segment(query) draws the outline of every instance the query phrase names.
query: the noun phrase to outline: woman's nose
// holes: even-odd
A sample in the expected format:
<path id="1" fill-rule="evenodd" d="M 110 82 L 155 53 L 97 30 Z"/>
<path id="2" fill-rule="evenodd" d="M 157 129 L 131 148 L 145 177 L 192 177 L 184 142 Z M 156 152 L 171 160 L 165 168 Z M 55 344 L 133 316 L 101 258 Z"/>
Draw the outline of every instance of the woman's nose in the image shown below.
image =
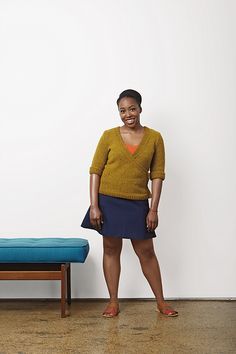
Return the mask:
<path id="1" fill-rule="evenodd" d="M 130 111 L 126 111 L 125 116 L 127 118 L 131 117 L 130 116 Z"/>

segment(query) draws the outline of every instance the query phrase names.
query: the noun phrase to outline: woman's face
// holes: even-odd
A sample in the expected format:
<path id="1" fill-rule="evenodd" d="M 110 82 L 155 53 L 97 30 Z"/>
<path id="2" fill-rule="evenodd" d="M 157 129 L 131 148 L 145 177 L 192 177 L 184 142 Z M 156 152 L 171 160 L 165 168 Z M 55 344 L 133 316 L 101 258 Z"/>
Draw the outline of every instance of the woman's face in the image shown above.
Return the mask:
<path id="1" fill-rule="evenodd" d="M 121 119 L 126 126 L 130 128 L 134 128 L 139 125 L 140 125 L 140 117 L 141 109 L 137 102 L 134 98 L 128 97 L 123 97 L 119 102 L 118 107 Z"/>

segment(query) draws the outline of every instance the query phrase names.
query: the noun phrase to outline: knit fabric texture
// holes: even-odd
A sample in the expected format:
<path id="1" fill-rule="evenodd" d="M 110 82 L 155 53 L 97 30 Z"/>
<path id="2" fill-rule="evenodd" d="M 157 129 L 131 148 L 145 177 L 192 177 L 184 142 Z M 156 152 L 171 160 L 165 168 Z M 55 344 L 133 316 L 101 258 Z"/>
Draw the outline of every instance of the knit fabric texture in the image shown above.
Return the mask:
<path id="1" fill-rule="evenodd" d="M 165 166 L 165 155 L 163 138 L 159 132 L 144 126 L 144 135 L 136 151 L 132 155 L 128 150 L 122 138 L 120 131 L 120 126 L 104 131 L 97 146 L 90 169 L 90 174 L 96 174 L 101 177 L 100 182 L 99 193 L 116 197 L 139 200 L 144 200 L 150 198 L 151 194 L 148 187 L 149 178 L 152 180 L 158 178 L 164 180 L 165 176 L 164 168 Z"/>

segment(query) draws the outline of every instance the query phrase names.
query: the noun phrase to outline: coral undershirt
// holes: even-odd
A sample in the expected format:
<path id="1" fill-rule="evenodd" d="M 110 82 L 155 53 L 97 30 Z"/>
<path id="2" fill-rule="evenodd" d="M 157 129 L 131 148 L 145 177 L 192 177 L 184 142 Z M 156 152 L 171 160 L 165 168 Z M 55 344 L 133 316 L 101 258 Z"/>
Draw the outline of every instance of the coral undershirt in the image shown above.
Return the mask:
<path id="1" fill-rule="evenodd" d="M 134 145 L 126 144 L 125 145 L 131 154 L 134 154 L 138 147 L 138 145 Z"/>

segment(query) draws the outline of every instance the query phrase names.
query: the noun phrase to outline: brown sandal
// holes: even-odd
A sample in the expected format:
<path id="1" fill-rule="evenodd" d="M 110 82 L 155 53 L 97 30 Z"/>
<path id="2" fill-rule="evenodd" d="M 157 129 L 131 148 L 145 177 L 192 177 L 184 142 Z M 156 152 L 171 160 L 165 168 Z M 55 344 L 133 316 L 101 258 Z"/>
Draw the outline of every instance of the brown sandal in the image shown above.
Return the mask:
<path id="1" fill-rule="evenodd" d="M 170 305 L 166 303 L 167 304 L 162 305 L 159 307 L 157 307 L 156 311 L 168 317 L 176 317 L 178 316 L 178 312 L 172 309 L 172 307 Z"/>
<path id="2" fill-rule="evenodd" d="M 110 301 L 103 313 L 102 316 L 107 318 L 111 318 L 116 317 L 119 313 L 120 312 L 119 307 L 118 301 Z"/>

